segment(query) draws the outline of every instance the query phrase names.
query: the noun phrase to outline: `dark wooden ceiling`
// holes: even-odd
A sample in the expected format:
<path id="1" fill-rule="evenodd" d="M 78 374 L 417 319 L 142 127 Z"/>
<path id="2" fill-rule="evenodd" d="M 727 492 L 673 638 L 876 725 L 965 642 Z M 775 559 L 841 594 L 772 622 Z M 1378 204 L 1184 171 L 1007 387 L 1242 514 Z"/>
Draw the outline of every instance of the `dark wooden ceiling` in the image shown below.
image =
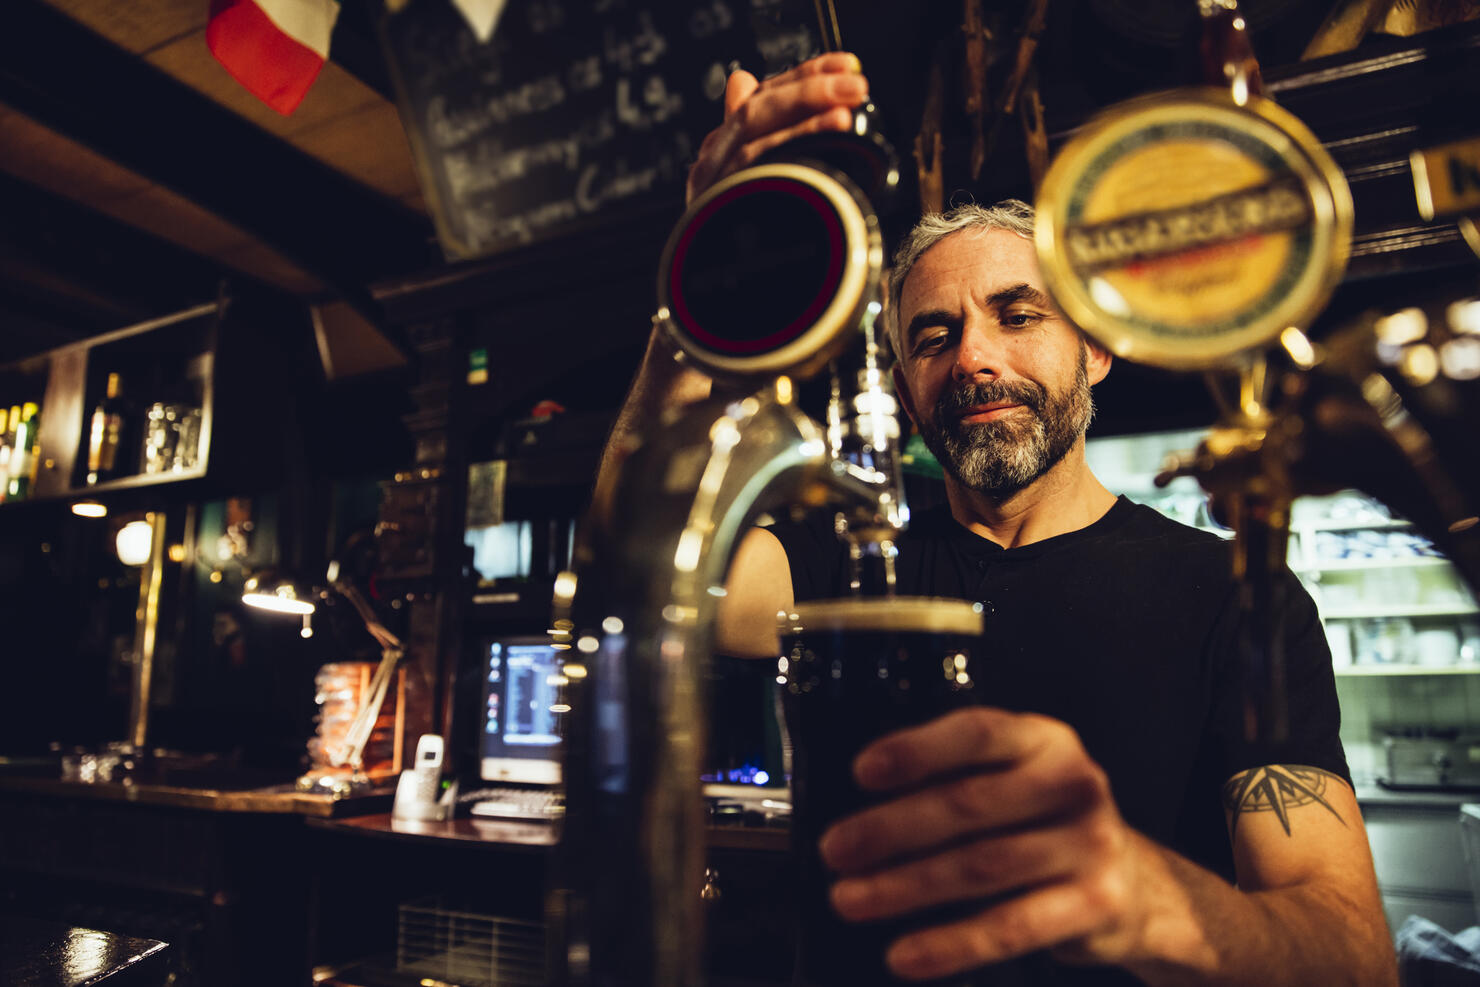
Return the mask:
<path id="1" fill-rule="evenodd" d="M 367 301 L 370 286 L 443 265 L 374 31 L 375 0 L 345 0 L 328 64 L 296 113 L 282 118 L 245 91 L 211 56 L 203 40 L 209 0 L 9 0 L 0 41 L 0 363 L 213 298 L 223 278 L 246 279 L 308 301 Z M 1197 59 L 1193 0 L 1077 0 L 1053 4 L 1037 63 L 1051 131 L 1061 134 L 1093 109 L 1140 92 L 1187 81 Z M 960 0 L 934 0 L 887 13 L 863 0 L 837 0 L 847 46 L 861 52 L 876 90 L 892 95 L 895 138 L 904 150 L 917 124 L 929 67 L 960 18 Z M 1366 0 L 1243 0 L 1266 76 L 1293 86 L 1303 50 L 1326 14 Z M 1325 138 L 1396 132 L 1388 118 L 1412 112 L 1395 97 L 1353 101 L 1321 82 L 1308 99 L 1288 88 L 1279 95 Z M 1022 152 L 1008 148 L 988 166 L 979 195 L 1019 191 Z M 1394 218 L 1382 217 L 1374 254 L 1388 256 L 1391 231 L 1418 225 L 1409 200 Z M 1399 180 L 1407 151 L 1394 144 L 1380 162 L 1342 161 Z M 1369 120 L 1345 121 L 1364 102 L 1394 104 Z M 1396 16 L 1443 4 L 1400 2 L 1391 5 Z M 1473 110 L 1442 106 L 1425 114 L 1473 118 Z M 1023 0 L 1014 0 L 1002 22 L 1014 26 Z M 1471 39 L 1450 60 L 1461 59 L 1477 45 Z M 1464 251 L 1449 229 L 1445 249 Z M 1472 83 L 1479 72 L 1447 69 Z M 1403 198 L 1385 188 L 1372 201 Z M 1433 93 L 1415 91 L 1425 106 Z"/>
<path id="2" fill-rule="evenodd" d="M 222 277 L 245 277 L 304 299 L 356 297 L 370 281 L 435 263 L 438 257 L 405 137 L 387 87 L 362 4 L 347 4 L 334 55 L 296 113 L 284 118 L 257 101 L 214 60 L 203 41 L 209 3 L 204 0 L 54 0 L 17 0 L 6 7 L 11 24 L 0 36 L 0 259 L 0 362 L 213 297 Z"/>

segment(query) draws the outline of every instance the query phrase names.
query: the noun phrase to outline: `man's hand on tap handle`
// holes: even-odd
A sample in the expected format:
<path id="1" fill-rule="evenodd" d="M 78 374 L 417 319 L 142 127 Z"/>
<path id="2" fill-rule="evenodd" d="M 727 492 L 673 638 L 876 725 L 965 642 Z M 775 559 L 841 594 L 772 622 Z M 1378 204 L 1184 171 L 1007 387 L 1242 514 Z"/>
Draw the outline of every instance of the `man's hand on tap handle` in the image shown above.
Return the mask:
<path id="1" fill-rule="evenodd" d="M 723 121 L 705 137 L 688 175 L 686 193 L 689 203 L 720 179 L 753 163 L 762 154 L 786 140 L 812 133 L 849 130 L 854 108 L 867 100 L 868 84 L 856 55 L 838 52 L 825 54 L 762 82 L 745 70 L 733 72 L 727 81 Z M 594 503 L 606 505 L 621 463 L 646 424 L 658 420 L 659 413 L 701 400 L 711 393 L 711 380 L 700 371 L 673 360 L 673 344 L 663 332 L 654 330 L 642 364 L 610 434 L 598 474 Z M 774 607 L 767 612 L 765 626 L 774 637 L 769 619 L 776 612 Z"/>
<path id="2" fill-rule="evenodd" d="M 1050 947 L 1069 962 L 1115 963 L 1136 954 L 1148 924 L 1147 904 L 1178 892 L 1158 849 L 1123 822 L 1102 769 L 1087 754 L 1073 728 L 1044 716 L 979 707 L 951 713 L 920 727 L 895 732 L 867 746 L 854 763 L 854 776 L 863 788 L 893 797 L 832 826 L 820 842 L 823 860 L 840 875 L 832 890 L 833 907 L 846 919 L 864 921 L 896 917 L 950 902 L 971 902 L 961 920 L 905 935 L 890 949 L 887 961 L 896 974 L 912 979 L 940 976 Z"/>
<path id="3" fill-rule="evenodd" d="M 690 202 L 715 182 L 753 163 L 758 157 L 783 142 L 802 135 L 825 131 L 846 131 L 852 126 L 852 110 L 868 98 L 868 84 L 856 55 L 836 51 L 820 56 L 762 82 L 744 69 L 730 74 L 725 93 L 725 117 L 723 123 L 707 135 L 689 172 L 686 192 Z"/>

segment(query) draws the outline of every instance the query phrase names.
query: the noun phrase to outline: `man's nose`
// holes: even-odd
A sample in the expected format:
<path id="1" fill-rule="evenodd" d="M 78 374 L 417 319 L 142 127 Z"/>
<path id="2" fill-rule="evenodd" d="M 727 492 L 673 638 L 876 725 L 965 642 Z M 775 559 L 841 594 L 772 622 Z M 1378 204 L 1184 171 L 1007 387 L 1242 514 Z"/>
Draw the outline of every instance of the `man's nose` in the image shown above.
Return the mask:
<path id="1" fill-rule="evenodd" d="M 998 335 L 991 327 L 977 323 L 970 323 L 963 327 L 952 371 L 954 379 L 966 381 L 981 377 L 995 378 L 1001 375 L 1003 370 L 1003 354 Z"/>

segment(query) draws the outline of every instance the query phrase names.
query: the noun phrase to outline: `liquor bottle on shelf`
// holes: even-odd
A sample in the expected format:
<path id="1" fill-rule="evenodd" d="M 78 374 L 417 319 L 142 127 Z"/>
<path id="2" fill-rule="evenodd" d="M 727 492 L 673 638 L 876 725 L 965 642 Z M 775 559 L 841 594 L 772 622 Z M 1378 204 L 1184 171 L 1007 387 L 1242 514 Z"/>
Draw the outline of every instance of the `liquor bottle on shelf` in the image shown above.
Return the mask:
<path id="1" fill-rule="evenodd" d="M 120 395 L 120 374 L 110 373 L 107 378 L 105 395 L 95 408 L 91 418 L 88 447 L 86 480 L 89 485 L 108 481 L 126 472 L 125 461 L 120 455 L 120 450 L 127 447 L 126 430 L 129 423 L 126 408 Z"/>
<path id="2" fill-rule="evenodd" d="M 35 479 L 40 420 L 38 404 L 26 401 L 20 408 L 20 423 L 15 432 L 15 443 L 10 457 L 7 500 L 21 500 L 29 496 Z"/>
<path id="3" fill-rule="evenodd" d="M 0 478 L 9 478 L 9 461 L 13 444 L 13 437 L 10 431 L 10 423 L 11 419 L 7 408 L 0 404 Z M 3 503 L 6 498 L 8 483 L 0 483 L 0 503 Z"/>
<path id="4" fill-rule="evenodd" d="M 9 451 L 4 453 L 4 462 L 0 466 L 0 489 L 8 485 L 9 469 L 9 461 L 15 447 L 16 433 L 19 429 L 21 408 L 18 404 L 10 407 L 6 416 L 3 442 L 4 448 Z M 0 412 L 5 412 L 4 408 L 0 406 Z"/>

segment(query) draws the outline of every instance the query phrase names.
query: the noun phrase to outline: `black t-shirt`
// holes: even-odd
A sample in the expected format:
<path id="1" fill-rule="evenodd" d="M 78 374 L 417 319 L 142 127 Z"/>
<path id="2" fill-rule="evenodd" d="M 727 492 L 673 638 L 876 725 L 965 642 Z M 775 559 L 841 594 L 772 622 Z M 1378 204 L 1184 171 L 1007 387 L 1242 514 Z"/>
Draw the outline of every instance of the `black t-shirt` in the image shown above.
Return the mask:
<path id="1" fill-rule="evenodd" d="M 1085 528 L 1008 550 L 959 526 L 945 506 L 918 515 L 898 544 L 898 594 L 959 598 L 983 603 L 988 657 L 978 681 L 983 703 L 1062 719 L 1077 730 L 1090 756 L 1107 772 L 1120 813 L 1136 830 L 1233 881 L 1235 876 L 1219 790 L 1225 781 L 1243 769 L 1276 763 L 1312 765 L 1351 780 L 1338 736 L 1339 711 L 1327 645 L 1314 603 L 1287 569 L 1281 585 L 1287 603 L 1282 623 L 1288 678 L 1289 738 L 1280 744 L 1244 740 L 1243 665 L 1236 651 L 1238 610 L 1227 542 L 1120 497 L 1104 517 Z M 849 579 L 846 551 L 825 515 L 771 527 L 786 549 L 796 600 L 846 596 Z"/>

